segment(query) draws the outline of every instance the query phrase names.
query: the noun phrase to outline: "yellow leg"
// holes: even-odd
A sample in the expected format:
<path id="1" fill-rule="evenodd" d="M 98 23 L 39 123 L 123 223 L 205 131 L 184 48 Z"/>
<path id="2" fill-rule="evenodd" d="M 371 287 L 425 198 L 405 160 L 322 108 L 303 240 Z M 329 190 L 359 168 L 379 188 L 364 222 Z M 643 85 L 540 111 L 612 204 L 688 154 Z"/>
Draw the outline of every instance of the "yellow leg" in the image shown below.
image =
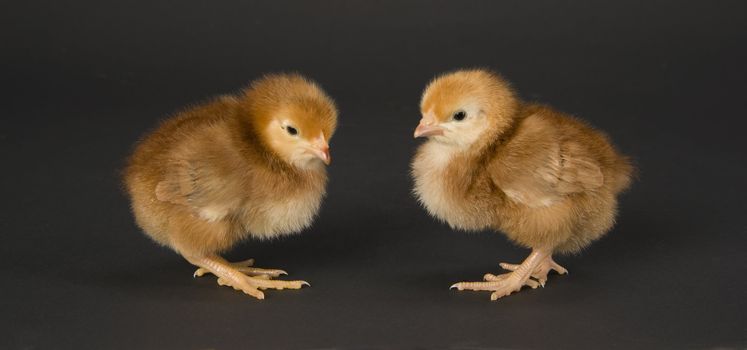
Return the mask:
<path id="1" fill-rule="evenodd" d="M 262 269 L 251 267 L 254 263 L 253 259 L 235 263 L 230 263 L 218 256 L 206 256 L 202 257 L 186 257 L 189 262 L 199 267 L 193 276 L 198 277 L 207 273 L 211 273 L 217 276 L 219 285 L 232 287 L 258 299 L 264 299 L 264 293 L 260 290 L 269 289 L 299 289 L 304 285 L 309 286 L 309 283 L 302 281 L 293 281 L 271 280 L 272 277 L 276 277 L 282 274 L 288 274 L 281 270 L 274 270 Z"/>

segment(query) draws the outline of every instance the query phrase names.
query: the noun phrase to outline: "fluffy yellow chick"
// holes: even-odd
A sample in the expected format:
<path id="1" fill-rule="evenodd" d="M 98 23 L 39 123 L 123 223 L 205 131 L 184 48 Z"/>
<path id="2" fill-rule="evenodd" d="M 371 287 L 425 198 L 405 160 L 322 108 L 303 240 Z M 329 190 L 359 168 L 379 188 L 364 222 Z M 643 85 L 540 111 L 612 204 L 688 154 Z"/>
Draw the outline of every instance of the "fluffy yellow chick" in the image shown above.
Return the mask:
<path id="1" fill-rule="evenodd" d="M 297 289 L 309 284 L 303 281 L 284 281 L 270 279 L 286 273 L 281 270 L 255 268 L 252 259 L 236 263 L 228 262 L 218 255 L 246 238 L 267 238 L 298 232 L 310 226 L 319 209 L 325 191 L 327 179 L 325 164 L 330 162 L 328 142 L 336 127 L 337 113 L 334 103 L 317 84 L 297 74 L 265 75 L 239 94 L 219 97 L 211 102 L 188 109 L 167 120 L 138 143 L 125 171 L 125 184 L 132 201 L 132 209 L 138 225 L 155 241 L 173 249 L 198 268 L 194 276 L 211 273 L 217 276 L 219 285 L 227 285 L 259 299 L 264 299 L 263 289 Z"/>
<path id="2" fill-rule="evenodd" d="M 519 265 L 502 263 L 501 267 L 512 272 L 496 275 L 486 274 L 482 282 L 459 282 L 451 287 L 460 290 L 492 291 L 491 301 L 520 290 L 524 285 L 534 288 L 545 285 L 550 269 L 564 275 L 568 271 L 553 261 L 552 254 L 577 252 L 605 234 L 613 226 L 617 210 L 617 195 L 629 186 L 633 169 L 626 157 L 617 152 L 605 135 L 576 119 L 545 106 L 523 103 L 500 76 L 485 70 L 461 70 L 438 77 L 427 86 L 422 96 L 421 107 L 422 118 L 414 133 L 414 137 L 429 137 L 418 150 L 412 164 L 416 196 L 431 215 L 449 224 L 452 228 L 469 231 L 489 229 L 503 231 L 513 242 L 533 250 L 527 258 Z"/>

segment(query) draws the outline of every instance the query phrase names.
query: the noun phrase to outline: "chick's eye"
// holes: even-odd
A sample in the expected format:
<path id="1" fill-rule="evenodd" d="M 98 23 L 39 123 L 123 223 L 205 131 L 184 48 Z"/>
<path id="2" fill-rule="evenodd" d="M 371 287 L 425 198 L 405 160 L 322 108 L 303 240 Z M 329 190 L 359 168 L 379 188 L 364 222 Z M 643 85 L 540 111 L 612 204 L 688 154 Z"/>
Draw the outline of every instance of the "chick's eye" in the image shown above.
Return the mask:
<path id="1" fill-rule="evenodd" d="M 289 134 L 294 136 L 298 134 L 298 132 L 296 128 L 289 126 L 288 127 L 287 125 L 286 130 Z"/>
<path id="2" fill-rule="evenodd" d="M 459 111 L 455 113 L 454 114 L 452 118 L 456 121 L 461 121 L 465 119 L 466 117 L 466 112 L 462 111 Z"/>

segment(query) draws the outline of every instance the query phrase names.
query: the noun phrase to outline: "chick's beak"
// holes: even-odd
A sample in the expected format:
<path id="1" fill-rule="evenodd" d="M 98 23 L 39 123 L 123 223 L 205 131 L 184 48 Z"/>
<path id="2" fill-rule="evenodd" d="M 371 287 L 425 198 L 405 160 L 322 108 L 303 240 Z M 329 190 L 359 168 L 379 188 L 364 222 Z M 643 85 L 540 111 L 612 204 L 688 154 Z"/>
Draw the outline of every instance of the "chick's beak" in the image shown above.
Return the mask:
<path id="1" fill-rule="evenodd" d="M 322 135 L 312 142 L 312 147 L 311 145 L 310 151 L 327 165 L 331 164 L 331 157 L 329 151 L 329 146 L 327 142 Z"/>
<path id="2" fill-rule="evenodd" d="M 427 118 L 429 119 L 423 118 L 417 127 L 414 132 L 414 138 L 433 136 L 439 135 L 443 135 L 444 133 L 443 129 L 438 125 L 437 125 L 433 119 Z"/>

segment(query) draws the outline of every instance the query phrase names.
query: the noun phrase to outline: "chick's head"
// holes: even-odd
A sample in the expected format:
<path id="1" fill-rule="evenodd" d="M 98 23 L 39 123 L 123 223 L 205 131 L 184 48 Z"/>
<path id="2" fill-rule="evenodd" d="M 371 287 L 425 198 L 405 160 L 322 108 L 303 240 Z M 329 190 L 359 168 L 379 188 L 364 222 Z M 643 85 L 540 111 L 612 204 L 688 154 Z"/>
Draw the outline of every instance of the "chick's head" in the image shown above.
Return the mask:
<path id="1" fill-rule="evenodd" d="M 335 131 L 337 118 L 337 111 L 334 103 L 317 84 L 297 74 L 281 74 L 267 76 L 253 84 L 247 92 L 250 101 L 254 126 L 264 144 L 283 160 L 299 168 L 308 168 L 322 163 L 330 165 L 329 141 Z"/>
<path id="2" fill-rule="evenodd" d="M 518 103 L 508 83 L 495 73 L 485 70 L 461 70 L 445 74 L 436 78 L 428 84 L 423 94 L 420 107 L 422 118 L 414 133 L 414 137 L 428 137 L 435 141 L 460 146 L 469 146 L 488 133 L 499 134 L 510 127 Z"/>

